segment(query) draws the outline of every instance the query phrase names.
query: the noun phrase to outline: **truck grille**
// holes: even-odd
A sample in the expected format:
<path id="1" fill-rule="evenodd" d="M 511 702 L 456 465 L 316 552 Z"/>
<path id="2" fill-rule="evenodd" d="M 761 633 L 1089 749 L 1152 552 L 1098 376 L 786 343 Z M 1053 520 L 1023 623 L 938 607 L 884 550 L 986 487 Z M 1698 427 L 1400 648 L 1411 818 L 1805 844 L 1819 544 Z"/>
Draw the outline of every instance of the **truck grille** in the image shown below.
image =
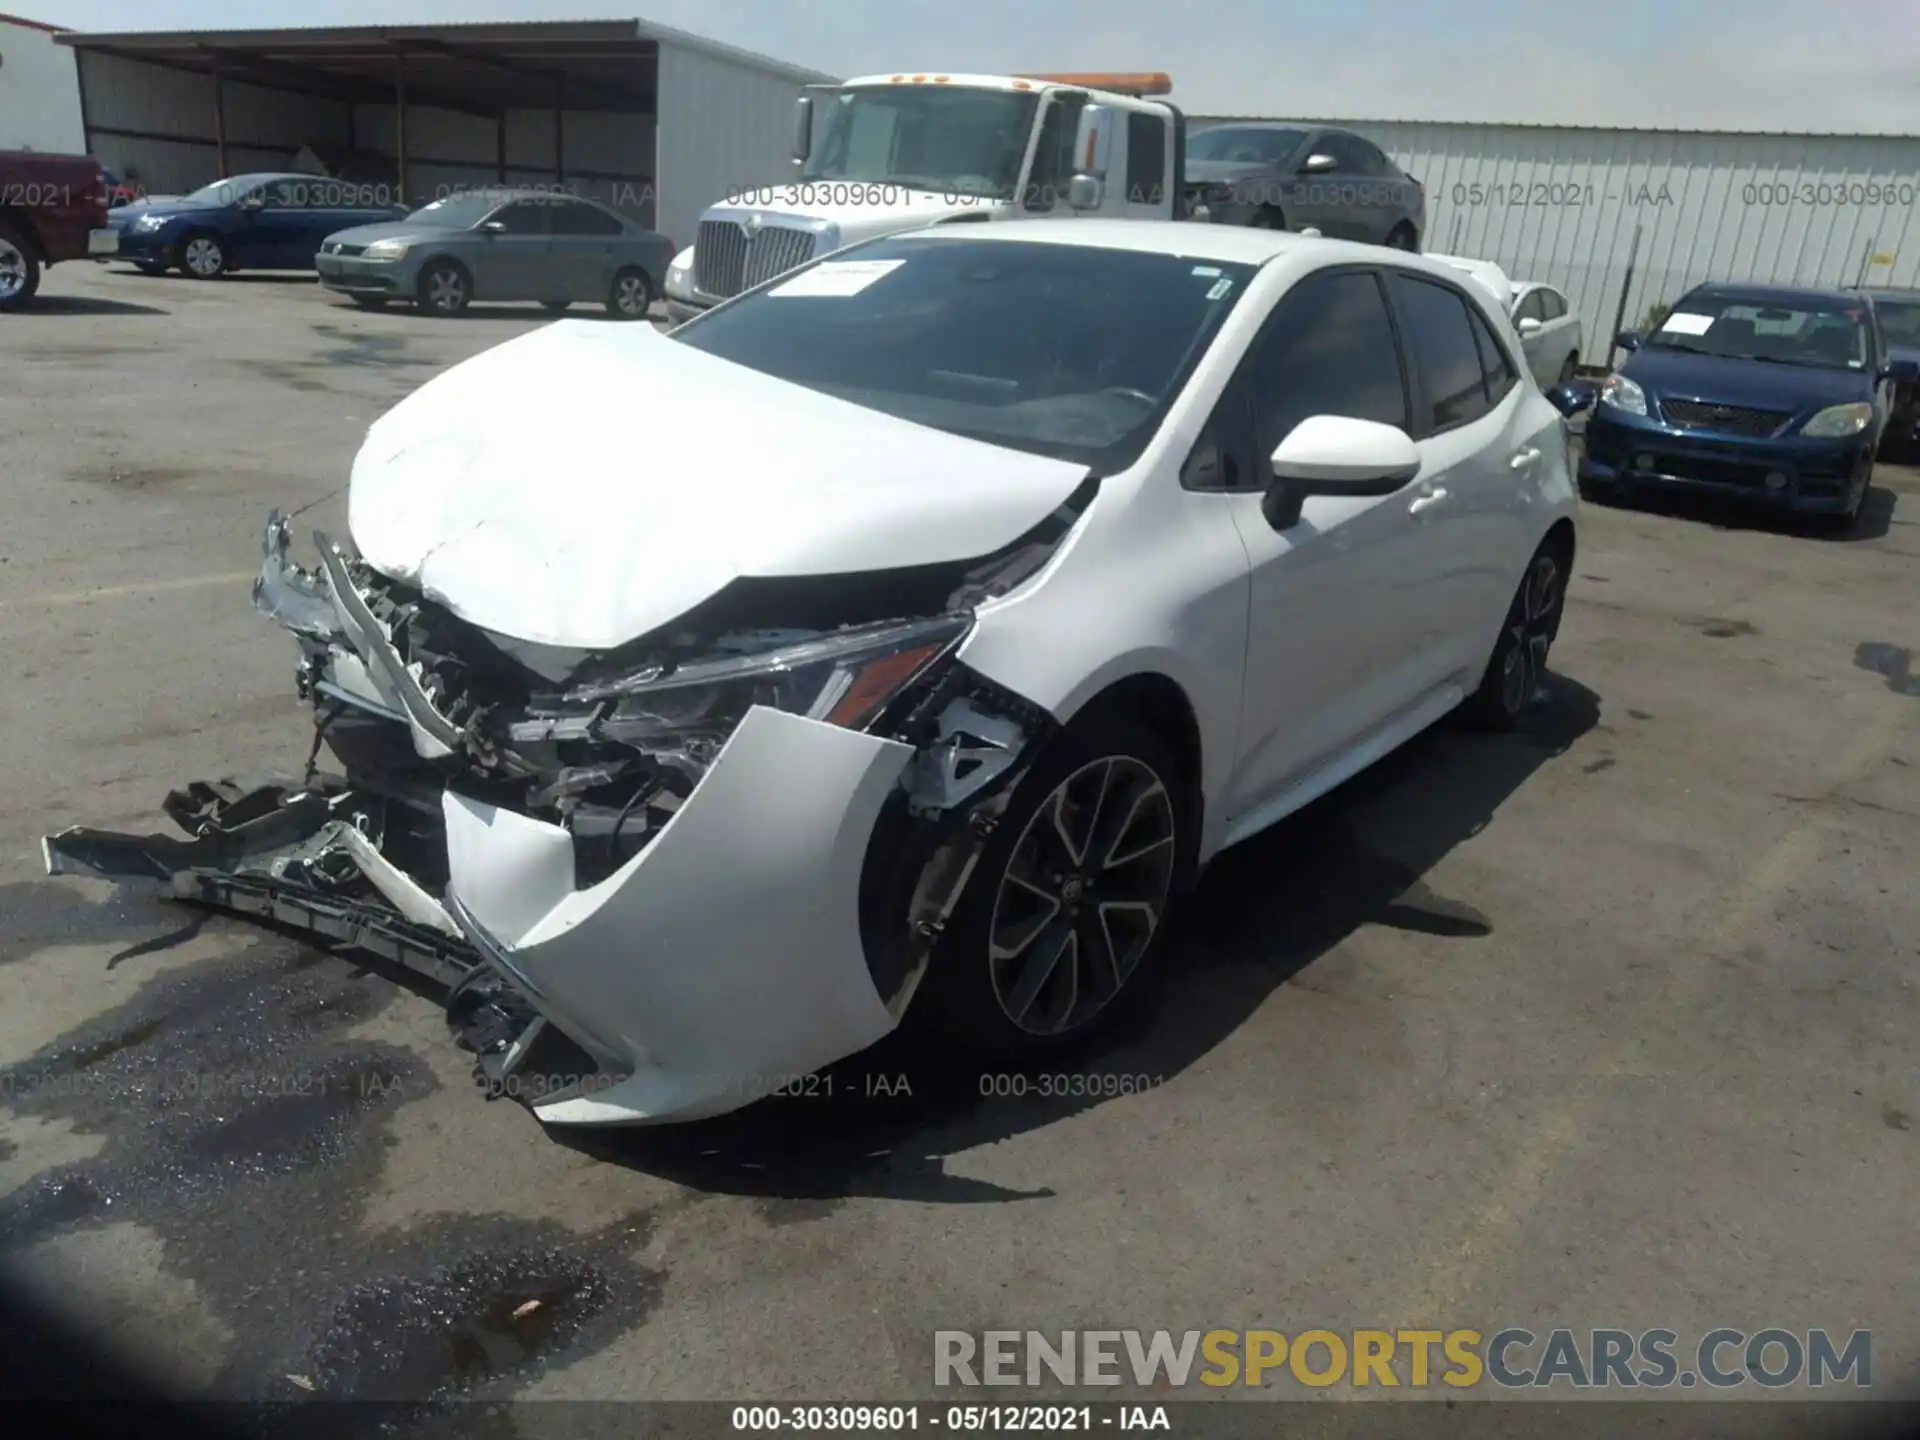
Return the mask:
<path id="1" fill-rule="evenodd" d="M 699 292 L 725 300 L 807 262 L 813 257 L 817 237 L 811 232 L 770 224 L 751 237 L 733 220 L 711 220 L 700 223 L 695 258 L 695 286 Z"/>
<path id="2" fill-rule="evenodd" d="M 1752 437 L 1772 436 L 1790 417 L 1790 412 L 1711 404 L 1705 402 L 1669 399 L 1661 401 L 1661 410 L 1668 423 L 1683 428 Z"/>

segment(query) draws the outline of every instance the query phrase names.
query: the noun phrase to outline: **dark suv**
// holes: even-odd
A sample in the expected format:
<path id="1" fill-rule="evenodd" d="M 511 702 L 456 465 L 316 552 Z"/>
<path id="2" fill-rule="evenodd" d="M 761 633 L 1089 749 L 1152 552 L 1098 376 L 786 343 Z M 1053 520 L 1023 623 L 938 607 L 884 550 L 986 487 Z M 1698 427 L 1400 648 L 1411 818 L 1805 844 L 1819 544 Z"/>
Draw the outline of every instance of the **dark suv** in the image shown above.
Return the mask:
<path id="1" fill-rule="evenodd" d="M 1229 122 L 1189 133 L 1184 155 L 1187 213 L 1193 219 L 1294 231 L 1315 230 L 1326 236 L 1419 251 L 1426 217 L 1424 188 L 1367 139 L 1343 129 L 1264 122 Z"/>

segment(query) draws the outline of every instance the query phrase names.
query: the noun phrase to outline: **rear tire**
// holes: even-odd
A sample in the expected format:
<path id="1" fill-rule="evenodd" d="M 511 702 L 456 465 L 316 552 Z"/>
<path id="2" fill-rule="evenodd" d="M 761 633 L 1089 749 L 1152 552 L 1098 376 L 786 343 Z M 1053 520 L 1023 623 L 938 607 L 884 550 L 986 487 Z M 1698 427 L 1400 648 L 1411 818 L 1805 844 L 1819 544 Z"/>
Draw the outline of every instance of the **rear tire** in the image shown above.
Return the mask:
<path id="1" fill-rule="evenodd" d="M 1266 206 L 1255 212 L 1248 223 L 1251 228 L 1285 231 L 1288 226 L 1283 212 L 1277 206 Z"/>
<path id="2" fill-rule="evenodd" d="M 9 222 L 0 219 L 0 312 L 20 310 L 31 302 L 38 289 L 42 269 L 36 244 L 23 230 Z"/>
<path id="3" fill-rule="evenodd" d="M 1195 837 L 1189 831 L 1193 813 L 1175 757 L 1155 733 L 1115 712 L 1084 717 L 1052 740 L 1017 789 L 981 855 L 967 888 L 935 949 L 911 1014 L 976 1055 L 1015 1059 L 1055 1053 L 1096 1034 L 1143 992 L 1166 928 L 1167 910 Z"/>
<path id="4" fill-rule="evenodd" d="M 641 269 L 630 267 L 619 271 L 614 278 L 606 303 L 606 310 L 617 319 L 636 320 L 645 318 L 653 302 L 654 292 L 650 277 Z"/>
<path id="5" fill-rule="evenodd" d="M 416 294 L 417 304 L 422 311 L 442 317 L 455 317 L 465 311 L 472 300 L 472 282 L 464 268 L 452 261 L 443 259 L 431 262 L 420 274 Z"/>
<path id="6" fill-rule="evenodd" d="M 563 313 L 571 309 L 572 301 L 541 301 L 542 308 L 552 313 Z"/>
<path id="7" fill-rule="evenodd" d="M 1384 243 L 1389 248 L 1417 254 L 1419 250 L 1418 235 L 1411 224 L 1402 220 L 1389 231 Z"/>
<path id="8" fill-rule="evenodd" d="M 1537 697 L 1545 678 L 1551 645 L 1557 636 L 1564 610 L 1568 562 L 1564 546 L 1551 537 L 1535 551 L 1521 579 L 1478 689 L 1462 706 L 1463 717 L 1480 728 L 1503 732 L 1514 728 Z"/>

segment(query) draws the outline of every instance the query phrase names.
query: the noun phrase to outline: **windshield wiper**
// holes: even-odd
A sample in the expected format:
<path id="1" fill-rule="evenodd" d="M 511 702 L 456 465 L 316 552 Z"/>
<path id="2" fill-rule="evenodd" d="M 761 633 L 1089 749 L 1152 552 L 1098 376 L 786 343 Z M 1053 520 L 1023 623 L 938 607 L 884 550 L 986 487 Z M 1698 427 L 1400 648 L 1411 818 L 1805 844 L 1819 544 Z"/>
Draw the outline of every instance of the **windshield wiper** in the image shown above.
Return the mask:
<path id="1" fill-rule="evenodd" d="M 1664 349 L 1694 354 L 1707 355 L 1712 353 L 1704 348 L 1667 341 L 1660 341 L 1651 343 L 1651 348 Z"/>

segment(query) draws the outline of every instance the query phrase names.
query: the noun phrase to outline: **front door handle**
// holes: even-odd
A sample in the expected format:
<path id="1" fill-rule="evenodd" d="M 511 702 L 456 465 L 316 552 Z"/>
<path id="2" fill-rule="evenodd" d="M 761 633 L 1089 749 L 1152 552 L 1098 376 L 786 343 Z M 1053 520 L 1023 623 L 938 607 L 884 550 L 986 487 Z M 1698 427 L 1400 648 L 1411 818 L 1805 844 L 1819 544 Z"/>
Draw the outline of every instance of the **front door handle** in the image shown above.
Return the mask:
<path id="1" fill-rule="evenodd" d="M 1515 455 L 1510 462 L 1511 468 L 1518 471 L 1527 469 L 1541 458 L 1541 452 L 1538 448 L 1530 447 Z"/>
<path id="2" fill-rule="evenodd" d="M 1410 514 L 1416 514 L 1444 500 L 1449 492 L 1443 487 L 1436 487 L 1419 495 L 1409 503 L 1408 509 Z"/>

